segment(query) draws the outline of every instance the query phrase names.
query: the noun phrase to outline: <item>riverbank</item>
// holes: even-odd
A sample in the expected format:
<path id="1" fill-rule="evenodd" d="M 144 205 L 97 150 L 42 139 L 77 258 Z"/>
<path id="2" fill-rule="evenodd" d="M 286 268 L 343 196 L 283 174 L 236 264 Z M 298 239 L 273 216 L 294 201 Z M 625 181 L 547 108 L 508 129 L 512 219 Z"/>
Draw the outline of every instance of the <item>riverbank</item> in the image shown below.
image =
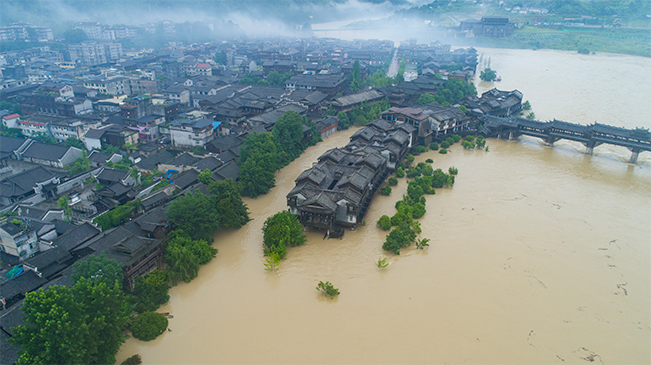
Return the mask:
<path id="1" fill-rule="evenodd" d="M 467 46 L 514 49 L 547 49 L 573 51 L 585 50 L 591 53 L 598 52 L 604 52 L 616 54 L 623 54 L 647 57 L 651 57 L 651 29 L 586 28 L 582 27 L 564 27 L 557 29 L 525 27 L 517 31 L 511 37 L 497 38 L 480 37 L 461 39 L 455 39 L 455 43 L 461 46 Z"/>

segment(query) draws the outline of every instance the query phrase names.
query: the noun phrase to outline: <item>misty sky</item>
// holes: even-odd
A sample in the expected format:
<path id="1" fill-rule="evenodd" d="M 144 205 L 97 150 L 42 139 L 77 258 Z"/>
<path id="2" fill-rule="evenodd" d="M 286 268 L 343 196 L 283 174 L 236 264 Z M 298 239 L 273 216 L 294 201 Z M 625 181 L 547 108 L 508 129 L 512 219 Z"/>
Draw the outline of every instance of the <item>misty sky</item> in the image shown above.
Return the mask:
<path id="1" fill-rule="evenodd" d="M 212 0 L 120 0 L 109 1 L 89 0 L 0 0 L 0 21 L 3 26 L 13 22 L 24 21 L 36 25 L 47 25 L 52 26 L 79 21 L 96 21 L 106 24 L 138 25 L 166 20 L 178 23 L 200 21 L 208 23 L 216 23 L 230 20 L 238 25 L 250 36 L 274 33 L 281 35 L 307 22 L 314 23 L 348 20 L 352 21 L 379 18 L 390 16 L 394 11 L 427 3 L 427 0 L 394 0 L 381 2 L 377 0 Z"/>

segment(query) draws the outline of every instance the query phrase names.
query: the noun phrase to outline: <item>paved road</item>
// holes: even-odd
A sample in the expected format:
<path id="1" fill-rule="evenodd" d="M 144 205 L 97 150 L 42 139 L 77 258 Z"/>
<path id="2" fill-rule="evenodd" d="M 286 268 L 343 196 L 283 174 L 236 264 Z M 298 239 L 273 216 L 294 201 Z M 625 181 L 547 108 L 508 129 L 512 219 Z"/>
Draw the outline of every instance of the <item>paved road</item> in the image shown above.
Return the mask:
<path id="1" fill-rule="evenodd" d="M 387 77 L 394 77 L 397 75 L 399 68 L 399 63 L 397 59 L 397 48 L 396 51 L 395 51 L 389 67 L 386 74 Z"/>

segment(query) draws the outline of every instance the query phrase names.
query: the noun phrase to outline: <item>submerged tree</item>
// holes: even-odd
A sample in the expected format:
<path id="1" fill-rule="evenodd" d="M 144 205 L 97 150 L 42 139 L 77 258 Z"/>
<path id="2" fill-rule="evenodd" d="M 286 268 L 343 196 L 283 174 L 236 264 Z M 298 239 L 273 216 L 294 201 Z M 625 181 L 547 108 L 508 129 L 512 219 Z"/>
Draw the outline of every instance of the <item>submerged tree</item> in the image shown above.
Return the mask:
<path id="1" fill-rule="evenodd" d="M 282 211 L 268 218 L 265 222 L 262 229 L 264 234 L 263 241 L 265 248 L 265 254 L 268 255 L 273 252 L 278 254 L 281 259 L 286 255 L 287 246 L 300 246 L 307 240 L 303 232 L 303 227 L 297 217 L 286 211 Z"/>
<path id="2" fill-rule="evenodd" d="M 486 81 L 488 82 L 493 81 L 496 77 L 497 75 L 495 71 L 489 68 L 485 68 L 484 70 L 480 72 L 480 78 L 482 81 Z"/>
<path id="3" fill-rule="evenodd" d="M 325 295 L 330 297 L 331 298 L 340 294 L 339 290 L 332 285 L 329 281 L 324 282 L 320 281 L 317 286 L 316 289 L 323 293 Z"/>

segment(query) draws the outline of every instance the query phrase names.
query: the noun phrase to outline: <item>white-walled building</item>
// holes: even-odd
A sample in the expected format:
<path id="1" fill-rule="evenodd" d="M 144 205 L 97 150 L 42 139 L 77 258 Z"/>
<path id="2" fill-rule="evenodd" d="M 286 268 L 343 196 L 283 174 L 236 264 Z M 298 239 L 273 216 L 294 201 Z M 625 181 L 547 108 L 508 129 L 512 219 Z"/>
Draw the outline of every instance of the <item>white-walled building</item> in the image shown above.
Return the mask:
<path id="1" fill-rule="evenodd" d="M 190 147 L 203 146 L 213 138 L 213 121 L 207 118 L 197 119 L 198 120 L 185 119 L 177 120 L 170 123 L 170 130 L 172 145 L 178 147 Z"/>

